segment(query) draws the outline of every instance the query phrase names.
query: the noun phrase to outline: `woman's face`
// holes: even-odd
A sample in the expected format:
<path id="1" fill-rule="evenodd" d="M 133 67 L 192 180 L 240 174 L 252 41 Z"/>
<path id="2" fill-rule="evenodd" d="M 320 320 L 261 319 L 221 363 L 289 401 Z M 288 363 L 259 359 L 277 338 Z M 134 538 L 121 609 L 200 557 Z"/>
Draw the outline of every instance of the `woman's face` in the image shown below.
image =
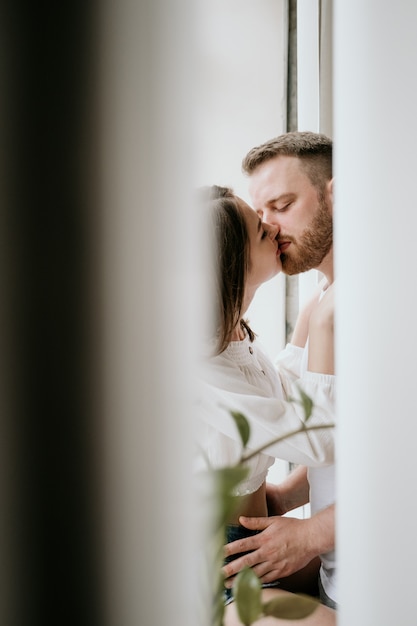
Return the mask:
<path id="1" fill-rule="evenodd" d="M 265 282 L 269 280 L 282 270 L 280 255 L 277 241 L 275 240 L 278 230 L 276 226 L 264 223 L 255 211 L 248 206 L 240 197 L 238 200 L 239 204 L 242 209 L 246 223 L 250 242 L 250 269 L 248 273 L 248 287 L 255 289 Z"/>

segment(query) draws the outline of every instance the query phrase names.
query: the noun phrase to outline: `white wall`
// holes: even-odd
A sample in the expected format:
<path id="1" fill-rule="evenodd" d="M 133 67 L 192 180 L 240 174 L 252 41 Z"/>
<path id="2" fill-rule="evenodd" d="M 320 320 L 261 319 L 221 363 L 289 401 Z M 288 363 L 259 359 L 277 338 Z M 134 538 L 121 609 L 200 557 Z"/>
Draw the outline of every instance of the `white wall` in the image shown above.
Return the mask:
<path id="1" fill-rule="evenodd" d="M 201 59 L 199 89 L 196 95 L 196 126 L 194 132 L 198 147 L 196 181 L 198 185 L 217 184 L 232 187 L 237 194 L 250 203 L 247 178 L 241 173 L 241 161 L 250 148 L 286 131 L 286 107 L 287 9 L 285 0 L 260 0 L 255 3 L 251 0 L 215 0 L 209 3 L 199 2 L 199 18 L 197 30 L 198 46 Z M 285 345 L 285 282 L 282 274 L 262 286 L 248 312 L 248 316 L 255 331 L 272 357 Z"/>

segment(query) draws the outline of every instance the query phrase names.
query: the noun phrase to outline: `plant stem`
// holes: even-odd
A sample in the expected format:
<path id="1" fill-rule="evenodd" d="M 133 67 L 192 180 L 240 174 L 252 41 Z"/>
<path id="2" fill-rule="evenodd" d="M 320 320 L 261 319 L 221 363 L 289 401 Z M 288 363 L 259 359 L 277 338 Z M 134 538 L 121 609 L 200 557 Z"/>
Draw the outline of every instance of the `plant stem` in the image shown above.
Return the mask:
<path id="1" fill-rule="evenodd" d="M 303 426 L 295 430 L 271 440 L 264 444 L 260 447 L 241 457 L 240 462 L 242 463 L 247 461 L 261 452 L 272 445 L 280 442 L 288 438 L 301 433 L 316 430 L 332 428 L 336 425 L 333 423 L 323 425 L 316 425 L 309 427 Z"/>

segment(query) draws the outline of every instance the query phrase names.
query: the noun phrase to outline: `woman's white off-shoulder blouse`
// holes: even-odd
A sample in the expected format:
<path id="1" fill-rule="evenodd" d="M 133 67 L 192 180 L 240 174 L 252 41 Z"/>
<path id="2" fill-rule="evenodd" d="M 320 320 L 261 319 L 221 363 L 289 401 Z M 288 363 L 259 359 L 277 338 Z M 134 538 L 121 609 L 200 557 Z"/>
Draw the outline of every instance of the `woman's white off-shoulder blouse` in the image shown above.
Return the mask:
<path id="1" fill-rule="evenodd" d="M 321 425 L 328 426 L 334 423 L 334 398 L 335 376 L 309 372 L 300 377 L 300 367 L 304 349 L 289 344 L 278 356 L 275 365 L 264 352 L 258 340 L 251 342 L 248 337 L 241 341 L 232 342 L 222 354 L 206 358 L 202 364 L 200 384 L 198 391 L 198 412 L 197 439 L 201 454 L 197 468 L 208 462 L 211 467 L 216 468 L 235 465 L 242 455 L 241 439 L 230 411 L 239 411 L 247 417 L 250 427 L 250 437 L 245 451 L 254 450 L 272 440 L 302 428 L 305 423 L 305 414 L 301 403 L 289 399 L 300 400 L 300 388 L 313 400 L 313 412 L 307 423 L 309 427 Z M 248 461 L 249 476 L 235 491 L 236 495 L 245 495 L 256 491 L 264 481 L 269 468 L 277 458 L 309 466 L 327 465 L 334 461 L 334 429 L 330 427 L 297 434 L 278 442 L 272 443 L 263 451 Z"/>

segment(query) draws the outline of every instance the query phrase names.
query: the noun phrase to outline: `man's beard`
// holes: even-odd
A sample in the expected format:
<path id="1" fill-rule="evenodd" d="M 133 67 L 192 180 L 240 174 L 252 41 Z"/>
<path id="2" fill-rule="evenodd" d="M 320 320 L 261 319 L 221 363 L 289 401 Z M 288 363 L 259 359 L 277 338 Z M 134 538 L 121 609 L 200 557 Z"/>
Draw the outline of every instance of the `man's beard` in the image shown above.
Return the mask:
<path id="1" fill-rule="evenodd" d="M 281 254 L 281 259 L 283 272 L 288 275 L 295 275 L 318 267 L 331 248 L 333 241 L 333 224 L 332 217 L 327 203 L 323 198 L 319 202 L 318 210 L 311 223 L 304 231 L 296 244 L 292 238 L 281 237 L 284 240 L 289 240 L 293 243 L 290 247 L 291 251 L 291 255 L 284 253 Z"/>

